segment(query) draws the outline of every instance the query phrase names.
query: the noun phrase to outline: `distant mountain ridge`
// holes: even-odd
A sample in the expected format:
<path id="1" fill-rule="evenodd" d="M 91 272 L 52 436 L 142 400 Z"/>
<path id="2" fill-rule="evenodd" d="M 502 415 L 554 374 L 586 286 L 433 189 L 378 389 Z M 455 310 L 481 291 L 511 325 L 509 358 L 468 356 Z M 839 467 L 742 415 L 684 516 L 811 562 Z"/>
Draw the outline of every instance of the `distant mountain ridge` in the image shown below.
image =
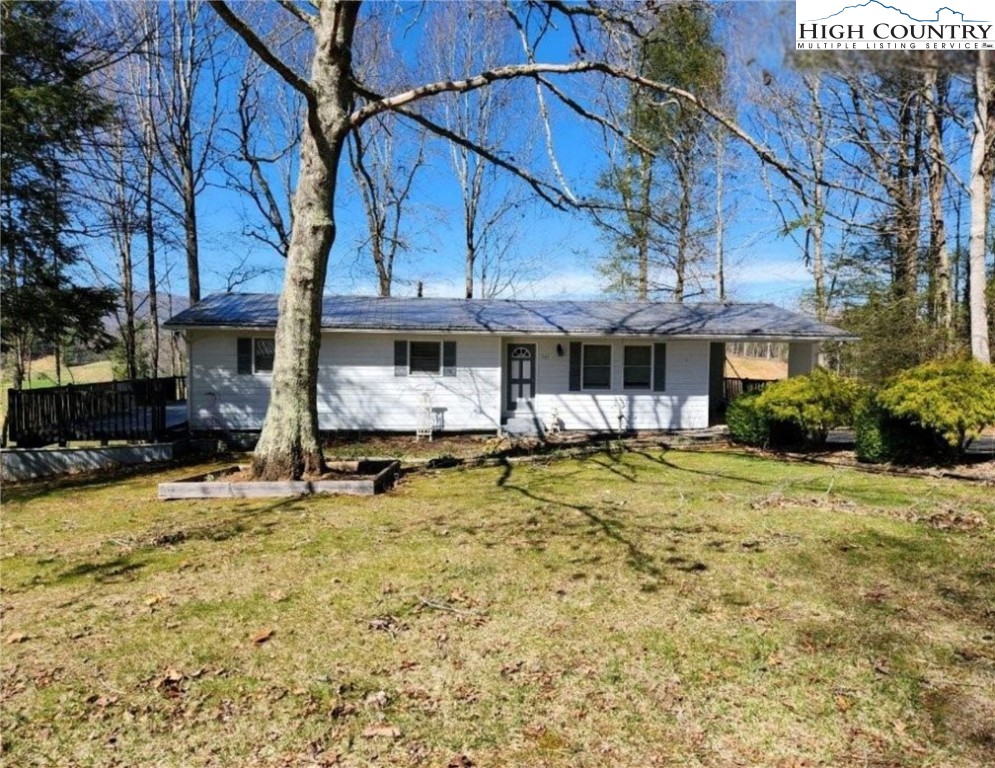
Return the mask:
<path id="1" fill-rule="evenodd" d="M 878 0 L 867 0 L 867 2 L 847 6 L 829 16 L 812 20 L 816 21 L 826 21 L 849 11 L 856 11 L 860 9 L 868 9 L 875 8 L 886 11 L 892 11 L 897 13 L 913 22 L 931 24 L 940 22 L 941 13 L 946 10 L 951 14 L 960 17 L 960 22 L 969 23 L 979 23 L 984 20 L 964 19 L 964 13 L 945 6 L 938 8 L 934 19 L 920 19 L 916 18 L 897 7 L 883 3 Z"/>
<path id="2" fill-rule="evenodd" d="M 158 321 L 160 326 L 171 317 L 188 308 L 191 303 L 188 297 L 164 292 L 156 292 Z M 136 323 L 144 323 L 148 321 L 150 310 L 150 292 L 142 291 L 134 291 L 135 317 Z M 115 336 L 119 335 L 119 330 L 124 321 L 124 314 L 123 309 L 119 309 L 116 313 L 112 313 L 104 318 L 104 327 L 107 332 Z"/>

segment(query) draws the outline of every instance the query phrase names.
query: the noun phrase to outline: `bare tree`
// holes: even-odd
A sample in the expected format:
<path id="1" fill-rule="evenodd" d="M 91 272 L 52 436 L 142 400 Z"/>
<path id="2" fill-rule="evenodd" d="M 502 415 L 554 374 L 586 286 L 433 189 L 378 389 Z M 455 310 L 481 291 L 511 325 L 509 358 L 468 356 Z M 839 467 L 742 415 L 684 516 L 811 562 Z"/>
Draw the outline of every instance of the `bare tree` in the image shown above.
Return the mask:
<path id="1" fill-rule="evenodd" d="M 450 142 L 448 148 L 450 162 L 460 194 L 464 261 L 464 295 L 466 299 L 496 296 L 515 272 L 509 261 L 514 234 L 510 229 L 515 213 L 527 203 L 521 189 L 498 178 L 495 167 L 469 146 Z M 470 71 L 485 71 L 508 59 L 517 44 L 517 32 L 501 5 L 472 3 L 441 3 L 433 7 L 428 31 L 431 77 L 442 79 Z M 512 112 L 524 100 L 512 81 L 462 95 L 448 94 L 438 100 L 432 113 L 438 124 L 491 152 L 524 158 L 531 154 L 531 126 L 521 115 L 512 120 Z"/>
<path id="2" fill-rule="evenodd" d="M 390 296 L 393 288 L 397 257 L 413 245 L 409 235 L 415 181 L 427 163 L 426 129 L 406 123 L 396 114 L 384 112 L 352 132 L 346 147 L 352 179 L 361 202 L 366 222 L 366 233 L 359 241 L 358 249 L 365 259 L 367 251 L 376 274 L 378 296 Z M 375 12 L 364 21 L 369 32 L 355 41 L 356 76 L 379 92 L 393 92 L 409 86 L 409 73 L 403 59 L 395 49 L 389 15 Z"/>
<path id="3" fill-rule="evenodd" d="M 377 276 L 378 296 L 391 296 L 395 264 L 398 254 L 410 246 L 402 232 L 402 224 L 418 172 L 425 164 L 425 133 L 420 130 L 415 131 L 409 147 L 400 148 L 398 144 L 406 144 L 404 132 L 412 130 L 402 125 L 393 115 L 381 115 L 351 133 L 348 145 L 348 155 L 354 181 L 359 191 L 367 224 L 368 234 L 360 247 L 368 247 Z M 404 148 L 413 150 L 404 163 Z"/>
<path id="4" fill-rule="evenodd" d="M 234 127 L 223 127 L 222 131 L 233 143 L 223 166 L 229 188 L 237 191 L 254 206 L 260 223 L 248 222 L 244 231 L 249 237 L 270 247 L 282 257 L 286 258 L 293 223 L 290 202 L 302 129 L 303 100 L 296 91 L 282 87 L 280 81 L 275 82 L 271 71 L 255 57 L 250 57 L 246 63 L 237 89 Z"/>
<path id="5" fill-rule="evenodd" d="M 924 72 L 925 126 L 929 144 L 928 157 L 928 194 L 930 215 L 929 272 L 929 303 L 930 313 L 936 325 L 950 344 L 953 328 L 953 297 L 951 287 L 951 260 L 947 239 L 944 198 L 947 173 L 943 138 L 948 102 L 950 80 L 949 75 L 941 66 L 934 51 L 928 55 Z"/>
<path id="6" fill-rule="evenodd" d="M 970 346 L 973 358 L 986 363 L 991 362 L 991 355 L 986 301 L 986 238 L 991 198 L 991 189 L 995 165 L 995 84 L 990 74 L 989 51 L 979 50 L 977 56 L 974 77 L 974 100 L 969 189 L 970 202 L 969 279 Z"/>
<path id="7" fill-rule="evenodd" d="M 217 161 L 216 138 L 222 110 L 221 88 L 224 77 L 222 57 L 219 50 L 219 31 L 214 15 L 204 13 L 202 0 L 180 0 L 170 5 L 166 28 L 160 36 L 161 48 L 156 56 L 159 106 L 153 125 L 153 136 L 159 157 L 158 170 L 173 192 L 175 202 L 163 203 L 183 228 L 188 281 L 188 292 L 192 302 L 201 298 L 198 216 L 197 201 L 207 184 L 208 173 Z"/>
<path id="8" fill-rule="evenodd" d="M 417 108 L 423 101 L 449 93 L 469 93 L 514 78 L 593 77 L 595 88 L 602 78 L 622 78 L 654 88 L 658 93 L 684 100 L 725 125 L 763 158 L 791 177 L 792 171 L 732 121 L 688 91 L 658 82 L 611 62 L 609 44 L 601 45 L 594 56 L 553 63 L 534 61 L 511 63 L 441 81 L 425 83 L 385 96 L 357 80 L 353 57 L 360 7 L 359 3 L 330 0 L 314 6 L 282 0 L 279 5 L 311 33 L 313 44 L 309 74 L 305 77 L 267 45 L 260 34 L 234 12 L 224 0 L 210 0 L 215 10 L 255 53 L 304 97 L 307 105 L 297 184 L 293 202 L 294 219 L 276 330 L 276 346 L 270 402 L 253 461 L 254 473 L 262 478 L 293 477 L 322 469 L 323 462 L 318 437 L 317 400 L 317 369 L 322 298 L 330 250 L 335 238 L 335 198 L 339 166 L 349 134 L 381 113 L 395 112 L 447 140 L 469 147 L 490 162 L 523 180 L 539 196 L 561 210 L 569 205 L 571 198 L 561 187 L 519 163 L 436 122 Z M 525 6 L 522 12 L 536 15 L 521 26 L 542 36 L 558 16 L 577 34 L 576 54 L 583 56 L 598 33 L 611 44 L 613 27 L 629 33 L 639 32 L 628 7 L 616 15 L 610 6 L 550 4 Z M 592 114 L 569 95 L 562 103 L 569 108 Z"/>

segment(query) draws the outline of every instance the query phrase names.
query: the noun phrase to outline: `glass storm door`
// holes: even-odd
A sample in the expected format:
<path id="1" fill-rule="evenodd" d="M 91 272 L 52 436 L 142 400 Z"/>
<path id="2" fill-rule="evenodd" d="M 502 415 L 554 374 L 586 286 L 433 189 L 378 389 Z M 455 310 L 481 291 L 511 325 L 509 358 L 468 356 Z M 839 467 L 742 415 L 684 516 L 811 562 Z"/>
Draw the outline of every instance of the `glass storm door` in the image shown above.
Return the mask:
<path id="1" fill-rule="evenodd" d="M 536 344 L 510 344 L 507 351 L 508 391 L 508 400 L 507 407 L 509 411 L 517 410 L 519 403 L 531 402 L 535 394 L 535 370 Z"/>

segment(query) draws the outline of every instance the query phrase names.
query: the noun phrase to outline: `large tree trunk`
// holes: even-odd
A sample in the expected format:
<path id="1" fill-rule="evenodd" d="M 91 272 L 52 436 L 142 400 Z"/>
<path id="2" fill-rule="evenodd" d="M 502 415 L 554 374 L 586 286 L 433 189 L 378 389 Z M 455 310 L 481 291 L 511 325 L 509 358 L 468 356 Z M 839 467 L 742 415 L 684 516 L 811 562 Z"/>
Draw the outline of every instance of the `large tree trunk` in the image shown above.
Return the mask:
<path id="1" fill-rule="evenodd" d="M 985 261 L 987 222 L 987 203 L 989 179 L 985 175 L 986 161 L 988 116 L 991 86 L 987 51 L 981 50 L 978 55 L 975 77 L 974 135 L 972 139 L 970 189 L 969 282 L 970 338 L 972 358 L 986 363 L 991 362 L 990 344 L 985 290 L 986 286 Z"/>
<path id="2" fill-rule="evenodd" d="M 715 268 L 716 294 L 718 302 L 724 302 L 726 298 L 725 290 L 724 243 L 724 214 L 723 205 L 724 159 L 725 135 L 721 129 L 717 129 L 715 140 L 716 177 L 715 182 L 716 205 L 715 218 Z"/>
<path id="3" fill-rule="evenodd" d="M 158 282 L 156 272 L 156 264 L 153 201 L 153 167 L 151 161 L 147 159 L 146 174 L 144 225 L 146 240 L 149 295 L 150 373 L 155 379 L 159 375 L 159 350 L 160 344 L 158 310 Z"/>
<path id="4" fill-rule="evenodd" d="M 814 283 L 816 318 L 825 323 L 828 312 L 828 298 L 825 280 L 825 258 L 824 253 L 825 231 L 825 156 L 827 137 L 827 121 L 821 105 L 822 82 L 820 76 L 814 75 L 803 78 L 809 93 L 814 110 L 815 132 L 815 141 L 808 144 L 814 178 L 812 197 L 811 219 L 809 225 L 809 234 L 811 238 L 811 267 Z"/>
<path id="5" fill-rule="evenodd" d="M 193 176 L 193 159 L 190 155 L 188 164 L 183 169 L 183 201 L 185 244 L 188 278 L 188 289 L 190 301 L 195 302 L 199 301 L 201 297 L 199 274 L 199 252 L 197 226 L 196 195 L 195 182 Z"/>
<path id="6" fill-rule="evenodd" d="M 680 198 L 678 206 L 677 237 L 676 245 L 674 298 L 676 302 L 683 302 L 688 268 L 690 261 L 692 213 L 694 185 L 695 161 L 692 157 L 693 141 L 679 146 L 675 158 Z"/>
<path id="7" fill-rule="evenodd" d="M 935 324 L 942 332 L 946 343 L 950 341 L 952 322 L 951 263 L 946 232 L 943 203 L 945 180 L 945 155 L 943 145 L 943 111 L 948 84 L 948 76 L 939 74 L 935 59 L 925 71 L 926 125 L 929 141 L 929 165 L 928 188 L 930 208 L 930 284 L 929 299 L 931 316 Z"/>
<path id="8" fill-rule="evenodd" d="M 638 216 L 639 225 L 638 238 L 638 269 L 637 298 L 643 302 L 649 299 L 649 246 L 650 234 L 652 178 L 652 157 L 645 153 L 640 151 L 640 206 Z"/>
<path id="9" fill-rule="evenodd" d="M 293 225 L 276 332 L 276 349 L 269 406 L 253 461 L 254 474 L 261 479 L 299 478 L 306 473 L 320 471 L 324 465 L 319 441 L 316 396 L 322 298 L 329 253 L 335 236 L 334 209 L 336 175 L 343 148 L 349 106 L 352 99 L 350 69 L 352 39 L 359 3 L 324 3 L 314 26 L 315 46 L 310 85 L 315 97 L 310 98 L 302 143 L 298 183 L 293 202 Z"/>
<path id="10" fill-rule="evenodd" d="M 919 171 L 921 164 L 919 110 L 918 95 L 914 91 L 919 85 L 908 87 L 902 94 L 904 99 L 899 114 L 899 140 L 895 187 L 896 215 L 896 256 L 894 272 L 896 296 L 906 299 L 910 314 L 914 315 L 919 273 L 918 267 L 921 207 L 921 188 L 919 180 Z"/>

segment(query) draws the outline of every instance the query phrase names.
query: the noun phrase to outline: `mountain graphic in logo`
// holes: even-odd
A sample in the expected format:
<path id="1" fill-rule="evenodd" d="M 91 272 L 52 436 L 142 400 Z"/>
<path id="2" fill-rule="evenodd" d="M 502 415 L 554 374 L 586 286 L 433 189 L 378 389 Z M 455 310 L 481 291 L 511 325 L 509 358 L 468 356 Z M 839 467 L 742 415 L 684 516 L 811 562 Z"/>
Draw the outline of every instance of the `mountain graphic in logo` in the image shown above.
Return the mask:
<path id="1" fill-rule="evenodd" d="M 964 19 L 964 13 L 945 6 L 938 8 L 933 19 L 919 19 L 894 6 L 883 3 L 878 0 L 869 0 L 864 3 L 846 6 L 830 16 L 809 20 L 813 21 L 827 21 L 847 14 L 846 22 L 862 22 L 862 17 L 873 14 L 873 20 L 880 20 L 883 13 L 896 14 L 911 22 L 926 24 L 943 24 L 984 23 L 988 20 Z"/>

